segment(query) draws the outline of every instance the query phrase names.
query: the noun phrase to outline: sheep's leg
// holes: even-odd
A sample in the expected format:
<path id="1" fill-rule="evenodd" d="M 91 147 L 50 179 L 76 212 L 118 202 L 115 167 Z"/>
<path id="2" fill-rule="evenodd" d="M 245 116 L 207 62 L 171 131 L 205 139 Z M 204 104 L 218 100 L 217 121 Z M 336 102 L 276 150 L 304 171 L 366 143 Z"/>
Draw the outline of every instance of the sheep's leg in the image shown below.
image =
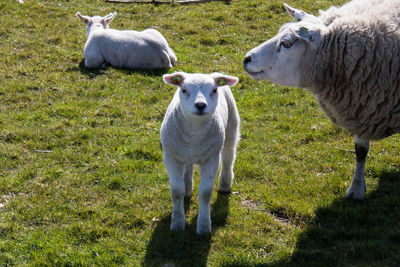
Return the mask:
<path id="1" fill-rule="evenodd" d="M 200 165 L 200 173 L 201 175 L 198 192 L 199 197 L 200 207 L 199 213 L 197 221 L 197 228 L 196 230 L 197 234 L 206 234 L 211 232 L 210 204 L 212 196 L 214 182 L 218 171 L 220 160 L 220 156 L 219 154 L 209 159 L 207 162 Z"/>
<path id="2" fill-rule="evenodd" d="M 350 198 L 362 200 L 365 196 L 366 189 L 365 176 L 365 167 L 366 159 L 369 149 L 369 141 L 365 140 L 355 137 L 356 164 L 355 170 L 351 184 L 349 188 L 346 193 L 346 198 Z"/>
<path id="3" fill-rule="evenodd" d="M 90 68 L 97 68 L 100 66 L 104 63 L 104 59 L 99 50 L 91 43 L 85 50 L 84 54 L 85 58 L 85 67 Z"/>
<path id="4" fill-rule="evenodd" d="M 97 68 L 101 66 L 104 62 L 102 59 L 94 58 L 85 58 L 85 67 L 90 68 Z"/>
<path id="5" fill-rule="evenodd" d="M 185 191 L 185 195 L 186 197 L 190 197 L 192 193 L 193 189 L 193 172 L 194 168 L 193 164 L 188 164 L 185 166 L 184 175 Z"/>
<path id="6" fill-rule="evenodd" d="M 165 154 L 164 155 L 164 162 L 166 169 L 168 173 L 170 188 L 170 193 L 173 204 L 170 229 L 175 231 L 184 230 L 185 223 L 184 204 L 185 184 L 183 178 L 184 165 L 181 164 Z"/>
<path id="7" fill-rule="evenodd" d="M 235 145 L 233 144 L 228 144 L 226 143 L 222 151 L 222 166 L 221 171 L 219 177 L 219 182 L 218 191 L 221 193 L 229 193 L 231 190 L 232 182 L 234 175 L 233 170 L 233 166 L 235 158 Z"/>
<path id="8" fill-rule="evenodd" d="M 161 61 L 163 66 L 163 68 L 167 69 L 172 68 L 171 60 L 169 55 L 167 51 L 163 50 L 162 51 L 160 57 L 161 57 Z"/>

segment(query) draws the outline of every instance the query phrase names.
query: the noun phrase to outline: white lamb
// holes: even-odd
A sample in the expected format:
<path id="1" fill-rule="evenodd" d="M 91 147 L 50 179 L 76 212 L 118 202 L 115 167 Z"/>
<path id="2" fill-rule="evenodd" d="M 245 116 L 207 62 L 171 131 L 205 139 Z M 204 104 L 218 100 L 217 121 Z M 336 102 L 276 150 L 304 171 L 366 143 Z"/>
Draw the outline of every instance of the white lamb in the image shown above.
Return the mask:
<path id="1" fill-rule="evenodd" d="M 86 24 L 87 40 L 84 48 L 85 66 L 89 68 L 97 68 L 106 62 L 115 67 L 125 67 L 135 69 L 149 70 L 156 69 L 169 69 L 176 63 L 177 59 L 174 53 L 161 33 L 154 29 L 147 29 L 141 32 L 130 30 L 126 30 L 122 31 L 114 29 L 110 29 L 109 25 L 116 15 L 116 11 L 104 17 L 96 16 L 92 17 L 84 16 L 77 12 L 76 16 Z"/>
<path id="2" fill-rule="evenodd" d="M 248 52 L 244 60 L 244 68 L 252 78 L 259 80 L 269 80 L 285 86 L 294 86 L 308 89 L 315 96 L 318 103 L 332 122 L 344 128 L 355 136 L 356 166 L 352 182 L 346 194 L 348 198 L 361 199 L 365 197 L 366 188 L 365 177 L 365 163 L 370 140 L 378 140 L 400 132 L 400 0 L 354 0 L 339 8 L 332 7 L 317 17 L 300 10 L 285 6 L 289 14 L 299 21 L 283 25 L 275 37 Z"/>
<path id="3" fill-rule="evenodd" d="M 163 149 L 163 160 L 169 176 L 170 192 L 173 205 L 170 230 L 184 230 L 185 221 L 184 206 L 184 196 L 190 196 L 193 189 L 193 164 L 199 164 L 201 177 L 198 192 L 200 207 L 197 223 L 197 234 L 206 234 L 211 232 L 210 204 L 214 182 L 221 160 L 222 166 L 219 178 L 219 192 L 229 193 L 231 189 L 236 146 L 239 140 L 239 116 L 235 101 L 229 87 L 234 85 L 238 82 L 238 78 L 218 73 L 208 74 L 190 74 L 182 72 L 178 72 L 162 76 L 165 83 L 179 86 L 166 112 L 161 128 L 161 141 Z"/>

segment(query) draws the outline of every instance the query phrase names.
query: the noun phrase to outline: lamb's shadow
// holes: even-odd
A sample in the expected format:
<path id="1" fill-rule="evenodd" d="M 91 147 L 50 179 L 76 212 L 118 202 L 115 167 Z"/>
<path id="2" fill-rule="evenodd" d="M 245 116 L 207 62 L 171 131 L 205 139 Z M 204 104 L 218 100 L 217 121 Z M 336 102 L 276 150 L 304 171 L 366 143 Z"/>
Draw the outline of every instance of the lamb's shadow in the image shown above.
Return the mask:
<path id="1" fill-rule="evenodd" d="M 114 68 L 110 65 L 109 64 L 105 64 L 102 66 L 98 68 L 89 68 L 85 66 L 84 59 L 82 59 L 82 60 L 77 67 L 69 68 L 68 71 L 72 72 L 76 72 L 78 71 L 84 75 L 88 76 L 88 78 L 92 79 L 98 76 L 103 75 L 104 75 L 106 70 L 109 68 Z M 127 68 L 115 68 L 116 69 L 126 74 L 127 75 L 131 75 L 137 73 L 146 76 L 161 76 L 166 73 L 167 73 L 168 70 L 164 69 L 148 70 L 142 70 L 138 69 L 138 70 Z"/>
<path id="2" fill-rule="evenodd" d="M 181 232 L 174 232 L 169 229 L 171 216 L 169 215 L 162 218 L 158 223 L 152 235 L 147 247 L 146 254 L 143 264 L 145 266 L 162 266 L 169 263 L 175 266 L 199 266 L 206 266 L 211 244 L 211 235 L 200 236 L 196 234 L 196 218 L 185 225 L 185 230 Z M 213 232 L 220 227 L 224 226 L 229 212 L 229 195 L 225 194 L 218 194 L 217 198 L 213 204 L 211 213 L 212 227 Z M 189 201 L 185 201 L 185 210 L 187 211 L 190 205 Z"/>
<path id="3" fill-rule="evenodd" d="M 342 198 L 325 207 L 318 209 L 314 220 L 301 235 L 298 239 L 294 253 L 289 257 L 272 264 L 266 264 L 262 266 L 389 266 L 400 266 L 400 170 L 387 170 L 377 175 L 379 180 L 378 188 L 361 201 L 351 200 Z M 228 266 L 254 266 L 241 262 L 239 262 Z"/>

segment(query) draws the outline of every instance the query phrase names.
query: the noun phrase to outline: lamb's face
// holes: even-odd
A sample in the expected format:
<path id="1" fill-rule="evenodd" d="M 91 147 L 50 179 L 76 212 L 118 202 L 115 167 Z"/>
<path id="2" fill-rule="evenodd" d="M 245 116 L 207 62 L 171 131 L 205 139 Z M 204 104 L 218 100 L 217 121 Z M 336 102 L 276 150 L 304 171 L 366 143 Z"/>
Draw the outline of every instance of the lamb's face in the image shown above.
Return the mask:
<path id="1" fill-rule="evenodd" d="M 289 23 L 284 25 L 276 36 L 264 43 L 248 52 L 244 60 L 243 66 L 247 73 L 255 80 L 268 80 L 284 86 L 290 86 L 301 87 L 302 63 L 306 60 L 308 55 L 313 53 L 319 45 L 321 38 L 321 31 L 317 25 L 306 22 L 299 22 L 297 23 Z"/>
<path id="2" fill-rule="evenodd" d="M 180 106 L 183 113 L 187 117 L 191 118 L 196 119 L 196 117 L 207 117 L 214 113 L 218 102 L 218 87 L 215 83 L 213 79 L 208 75 L 188 75 L 185 79 L 180 86 L 180 91 L 179 95 L 180 99 Z"/>
<path id="3" fill-rule="evenodd" d="M 163 76 L 164 80 L 167 84 L 172 84 L 179 87 L 179 102 L 180 108 L 185 117 L 191 120 L 195 120 L 200 121 L 205 120 L 214 113 L 218 105 L 219 87 L 227 85 L 231 86 L 235 85 L 239 80 L 235 77 L 217 73 L 209 74 L 199 74 L 201 73 L 191 74 L 179 72 L 178 73 L 168 74 Z"/>

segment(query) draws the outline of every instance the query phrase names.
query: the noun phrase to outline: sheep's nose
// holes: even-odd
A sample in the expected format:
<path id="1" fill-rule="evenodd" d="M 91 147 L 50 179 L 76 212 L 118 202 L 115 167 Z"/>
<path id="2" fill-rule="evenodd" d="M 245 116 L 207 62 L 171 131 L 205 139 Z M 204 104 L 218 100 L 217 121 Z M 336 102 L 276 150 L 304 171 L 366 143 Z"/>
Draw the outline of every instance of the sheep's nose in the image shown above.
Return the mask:
<path id="1" fill-rule="evenodd" d="M 249 63 L 250 61 L 251 63 L 251 56 L 246 56 L 243 62 L 245 64 Z"/>
<path id="2" fill-rule="evenodd" d="M 199 103 L 195 103 L 195 107 L 201 112 L 202 111 L 206 108 L 207 104 L 202 102 L 197 102 Z"/>

